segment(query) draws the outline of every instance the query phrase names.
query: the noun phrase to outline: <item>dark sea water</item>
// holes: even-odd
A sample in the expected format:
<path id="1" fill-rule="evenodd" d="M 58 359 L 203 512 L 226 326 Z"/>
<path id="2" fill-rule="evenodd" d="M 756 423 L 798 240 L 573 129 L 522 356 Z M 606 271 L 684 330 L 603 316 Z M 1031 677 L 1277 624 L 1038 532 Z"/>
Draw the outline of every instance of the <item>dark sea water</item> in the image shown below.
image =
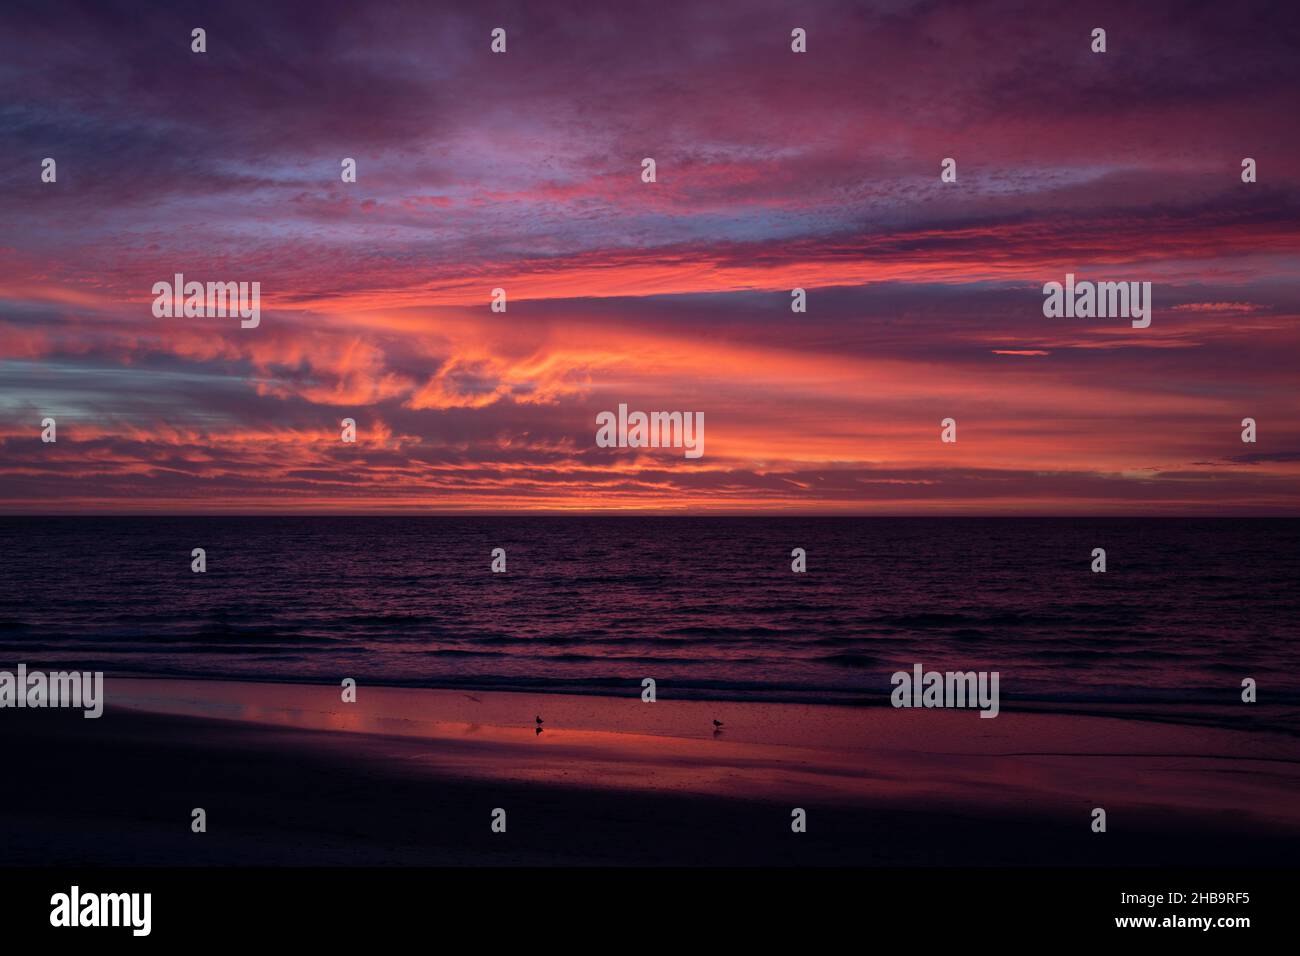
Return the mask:
<path id="1" fill-rule="evenodd" d="M 627 694 L 653 676 L 660 697 L 884 703 L 891 673 L 920 661 L 927 669 L 998 670 L 1004 700 L 1233 703 L 1243 677 L 1254 677 L 1268 703 L 1300 703 L 1297 585 L 1300 581 L 1300 521 L 1287 519 L 1126 519 L 470 517 L 0 518 L 0 669 L 70 664 L 121 674 L 359 683 Z M 497 546 L 508 551 L 508 573 L 490 573 L 490 552 Z M 1108 573 L 1090 572 L 1092 548 L 1107 549 Z M 808 551 L 808 573 L 791 573 L 793 547 Z M 194 547 L 206 549 L 207 573 L 189 569 Z"/>

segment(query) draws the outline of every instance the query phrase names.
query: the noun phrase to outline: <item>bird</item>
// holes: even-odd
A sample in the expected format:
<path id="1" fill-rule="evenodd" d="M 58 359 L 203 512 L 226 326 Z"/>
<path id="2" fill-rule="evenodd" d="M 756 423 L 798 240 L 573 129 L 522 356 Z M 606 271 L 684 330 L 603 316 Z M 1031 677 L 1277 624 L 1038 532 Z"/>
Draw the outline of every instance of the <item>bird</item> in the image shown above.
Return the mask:
<path id="1" fill-rule="evenodd" d="M 715 729 L 720 728 L 724 725 L 722 722 L 716 719 L 715 718 L 712 722 L 715 728 Z"/>
<path id="2" fill-rule="evenodd" d="M 536 716 L 535 720 L 537 725 L 541 725 L 544 721 L 543 720 L 540 716 Z"/>
<path id="3" fill-rule="evenodd" d="M 535 735 L 539 735 L 543 732 L 543 728 L 541 726 L 537 726 L 535 729 Z"/>

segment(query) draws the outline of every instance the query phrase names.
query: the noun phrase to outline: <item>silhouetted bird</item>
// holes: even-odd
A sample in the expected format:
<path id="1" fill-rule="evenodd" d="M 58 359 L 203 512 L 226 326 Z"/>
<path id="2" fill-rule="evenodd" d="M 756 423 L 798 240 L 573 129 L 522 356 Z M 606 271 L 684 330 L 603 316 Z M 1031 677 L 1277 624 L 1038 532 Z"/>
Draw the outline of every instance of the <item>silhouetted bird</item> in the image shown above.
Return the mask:
<path id="1" fill-rule="evenodd" d="M 539 726 L 538 725 L 535 729 L 535 734 L 538 735 L 543 731 L 543 728 Z"/>
<path id="2" fill-rule="evenodd" d="M 719 728 L 723 726 L 723 724 L 721 721 L 714 719 L 712 722 L 715 728 Z"/>
<path id="3" fill-rule="evenodd" d="M 536 716 L 535 721 L 536 719 L 536 724 L 540 725 L 544 722 L 542 718 L 540 716 Z"/>

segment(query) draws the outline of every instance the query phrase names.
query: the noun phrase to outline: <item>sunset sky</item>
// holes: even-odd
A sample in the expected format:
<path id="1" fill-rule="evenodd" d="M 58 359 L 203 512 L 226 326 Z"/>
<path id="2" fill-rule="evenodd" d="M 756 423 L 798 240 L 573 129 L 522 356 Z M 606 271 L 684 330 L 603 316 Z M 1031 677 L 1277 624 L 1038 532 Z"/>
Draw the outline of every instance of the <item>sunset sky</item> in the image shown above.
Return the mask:
<path id="1" fill-rule="evenodd" d="M 614 511 L 903 514 L 1300 514 L 1300 16 L 1284 4 L 1041 4 L 973 3 L 345 3 L 317 0 L 223 11 L 221 4 L 6 3 L 0 29 L 0 513 Z M 1042 286 L 1070 272 L 1082 279 L 1152 281 L 1155 311 L 1148 330 L 1121 319 L 1044 318 Z M 618 407 L 705 413 L 705 454 L 595 447 L 596 416 Z M 154 318 L 152 286 L 178 272 L 193 280 L 261 282 L 261 326 L 243 330 L 237 318 Z M 790 312 L 791 288 L 807 289 L 808 313 Z M 942 418 L 957 419 L 957 443 L 939 442 Z M 807 29 L 808 53 L 790 52 L 792 28 Z M 207 54 L 189 51 L 194 26 L 207 29 Z M 1241 419 L 1258 420 L 1258 443 L 1241 442 Z M 1092 28 L 1107 29 L 1107 53 L 1090 52 Z M 356 158 L 358 182 L 340 182 L 342 158 Z M 492 288 L 506 288 L 508 313 L 490 311 Z M 356 419 L 358 442 L 340 442 L 340 420 Z M 957 160 L 957 183 L 940 182 L 942 158 Z M 1242 157 L 1257 160 L 1258 182 L 1241 182 Z M 492 54 L 489 33 L 507 29 L 507 53 Z M 44 417 L 57 419 L 58 443 L 40 441 Z M 57 160 L 57 183 L 40 182 L 43 158 Z M 642 158 L 656 159 L 658 182 L 641 182 Z"/>

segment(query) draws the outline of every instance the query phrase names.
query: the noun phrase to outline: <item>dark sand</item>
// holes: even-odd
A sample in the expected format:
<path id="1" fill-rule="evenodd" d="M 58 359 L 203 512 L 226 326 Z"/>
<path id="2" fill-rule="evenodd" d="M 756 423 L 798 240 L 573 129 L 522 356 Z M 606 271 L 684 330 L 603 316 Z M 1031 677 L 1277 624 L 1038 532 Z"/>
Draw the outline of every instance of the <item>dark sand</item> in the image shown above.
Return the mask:
<path id="1" fill-rule="evenodd" d="M 898 865 L 1288 865 L 1300 849 L 1300 747 L 1276 720 L 1230 729 L 1201 726 L 1189 715 L 1177 721 L 1005 711 L 993 721 L 965 712 L 666 701 L 362 687 L 357 705 L 341 705 L 336 687 L 120 679 L 109 681 L 108 709 L 99 721 L 66 711 L 1 711 L 0 734 L 6 781 L 0 806 L 0 865 L 429 864 Z M 1095 835 L 1088 827 L 1093 806 L 1106 807 L 1109 832 Z M 193 807 L 207 809 L 208 833 L 189 832 Z M 790 810 L 808 811 L 808 833 L 791 833 Z M 507 809 L 507 833 L 490 832 L 491 811 Z M 721 735 L 711 732 L 714 715 L 726 724 Z"/>

